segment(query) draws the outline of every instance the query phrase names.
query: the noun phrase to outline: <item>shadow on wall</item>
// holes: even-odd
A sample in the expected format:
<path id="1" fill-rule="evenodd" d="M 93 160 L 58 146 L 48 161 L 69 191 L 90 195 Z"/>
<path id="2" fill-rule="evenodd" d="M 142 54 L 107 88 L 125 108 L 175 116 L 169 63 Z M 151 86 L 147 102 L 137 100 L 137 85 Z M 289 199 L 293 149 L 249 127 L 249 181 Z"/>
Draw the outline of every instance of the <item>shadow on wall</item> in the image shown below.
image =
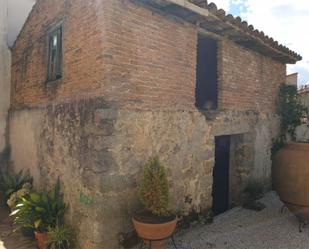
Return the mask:
<path id="1" fill-rule="evenodd" d="M 0 170 L 7 167 L 9 163 L 10 159 L 10 149 L 8 146 L 5 150 L 4 148 L 4 151 L 0 153 Z"/>

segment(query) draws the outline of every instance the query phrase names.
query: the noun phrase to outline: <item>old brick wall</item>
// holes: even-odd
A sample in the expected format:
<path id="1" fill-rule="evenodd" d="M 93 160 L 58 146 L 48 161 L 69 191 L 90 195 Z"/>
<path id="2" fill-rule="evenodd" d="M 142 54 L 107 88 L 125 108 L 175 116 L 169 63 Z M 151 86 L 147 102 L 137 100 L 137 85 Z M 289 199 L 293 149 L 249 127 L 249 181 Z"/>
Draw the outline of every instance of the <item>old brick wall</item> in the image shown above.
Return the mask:
<path id="1" fill-rule="evenodd" d="M 12 83 L 12 102 L 14 106 L 33 105 L 43 104 L 51 101 L 55 102 L 85 97 L 103 96 L 105 100 L 116 106 L 122 106 L 127 108 L 148 109 L 156 108 L 193 110 L 195 101 L 195 80 L 197 29 L 191 25 L 171 16 L 167 16 L 140 5 L 127 1 L 118 0 L 98 1 L 83 1 L 57 0 L 57 4 L 47 0 L 39 2 L 24 29 L 13 50 Z M 240 109 L 255 110 L 265 112 L 274 112 L 277 93 L 279 85 L 285 81 L 285 65 L 238 46 L 223 39 L 219 44 L 218 62 L 219 66 L 219 109 Z M 46 56 L 46 31 L 60 20 L 64 20 L 64 55 L 63 78 L 57 82 L 45 84 Z"/>
<path id="2" fill-rule="evenodd" d="M 194 108 L 195 60 L 196 32 L 192 27 L 169 18 L 164 18 L 160 15 L 128 1 L 73 1 L 65 1 L 57 0 L 57 4 L 48 0 L 38 2 L 13 50 L 12 81 L 12 106 L 33 106 L 47 103 L 51 101 L 61 101 L 73 98 L 103 96 L 115 105 L 124 105 L 136 108 L 157 106 L 190 108 Z M 47 30 L 60 20 L 64 20 L 64 55 L 63 78 L 54 84 L 45 84 L 46 58 L 47 44 L 46 40 Z"/>
<path id="3" fill-rule="evenodd" d="M 95 95 L 94 91 L 99 94 L 102 87 L 103 58 L 100 53 L 101 49 L 101 25 L 97 25 L 96 5 L 96 1 L 82 1 L 58 0 L 54 1 L 42 0 L 37 2 L 22 32 L 17 40 L 12 52 L 12 107 L 36 106 L 48 103 L 67 100 L 67 98 L 78 98 L 79 95 Z M 48 30 L 60 22 L 63 22 L 64 36 L 64 51 L 63 78 L 55 82 L 46 83 L 47 37 Z"/>
<path id="4" fill-rule="evenodd" d="M 221 109 L 244 109 L 255 110 L 261 112 L 270 112 L 274 113 L 276 109 L 277 98 L 280 85 L 285 82 L 286 68 L 284 64 L 280 63 L 261 55 L 243 48 L 224 39 L 220 44 L 219 49 L 219 101 Z"/>

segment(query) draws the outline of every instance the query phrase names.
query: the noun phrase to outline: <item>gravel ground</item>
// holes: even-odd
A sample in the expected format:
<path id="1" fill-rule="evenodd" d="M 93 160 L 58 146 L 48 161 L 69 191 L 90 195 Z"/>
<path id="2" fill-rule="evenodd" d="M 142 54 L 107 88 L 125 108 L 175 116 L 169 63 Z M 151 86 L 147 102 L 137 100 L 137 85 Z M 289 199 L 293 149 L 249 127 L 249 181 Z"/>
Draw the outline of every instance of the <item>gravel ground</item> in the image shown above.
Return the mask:
<path id="1" fill-rule="evenodd" d="M 248 210 L 238 207 L 216 217 L 211 225 L 197 225 L 186 230 L 178 231 L 175 236 L 176 243 L 179 249 L 305 249 L 309 249 L 309 226 L 304 228 L 301 234 L 298 230 L 298 223 L 295 217 L 287 210 L 282 214 L 280 211 L 282 204 L 275 193 L 270 192 L 260 201 L 266 205 L 265 209 L 259 212 Z M 167 244 L 167 248 L 172 249 L 171 244 Z"/>
<path id="2" fill-rule="evenodd" d="M 11 221 L 8 217 L 9 214 L 8 211 L 0 208 L 0 249 L 36 249 L 36 245 L 35 240 L 27 237 L 25 237 L 19 232 L 13 232 L 14 229 L 12 225 Z"/>

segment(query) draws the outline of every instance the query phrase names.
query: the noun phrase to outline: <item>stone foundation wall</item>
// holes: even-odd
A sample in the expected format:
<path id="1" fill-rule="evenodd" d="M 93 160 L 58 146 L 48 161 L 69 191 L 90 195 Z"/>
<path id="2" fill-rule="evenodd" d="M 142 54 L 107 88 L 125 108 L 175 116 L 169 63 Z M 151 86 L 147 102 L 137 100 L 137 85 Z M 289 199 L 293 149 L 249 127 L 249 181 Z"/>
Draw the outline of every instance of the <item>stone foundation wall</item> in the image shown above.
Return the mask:
<path id="1" fill-rule="evenodd" d="M 18 110 L 12 111 L 10 119 L 10 141 L 15 169 L 31 168 L 37 186 L 51 185 L 60 175 L 66 200 L 70 205 L 68 219 L 79 231 L 79 243 L 81 248 L 102 248 L 106 249 L 119 248 L 119 234 L 133 230 L 130 218 L 134 210 L 138 209 L 140 205 L 137 199 L 136 188 L 137 180 L 141 175 L 144 163 L 151 157 L 157 155 L 167 168 L 172 198 L 172 208 L 179 212 L 190 209 L 201 211 L 209 209 L 212 205 L 212 172 L 214 164 L 214 137 L 220 135 L 234 135 L 236 147 L 234 160 L 236 185 L 240 183 L 244 184 L 252 177 L 270 182 L 270 156 L 271 138 L 276 135 L 277 118 L 271 114 L 265 115 L 253 112 L 238 112 L 234 111 L 209 114 L 197 111 L 149 111 L 118 109 L 112 109 L 102 100 L 98 99 L 60 104 L 42 108 Z M 190 205 L 184 203 L 188 196 L 192 201 Z"/>

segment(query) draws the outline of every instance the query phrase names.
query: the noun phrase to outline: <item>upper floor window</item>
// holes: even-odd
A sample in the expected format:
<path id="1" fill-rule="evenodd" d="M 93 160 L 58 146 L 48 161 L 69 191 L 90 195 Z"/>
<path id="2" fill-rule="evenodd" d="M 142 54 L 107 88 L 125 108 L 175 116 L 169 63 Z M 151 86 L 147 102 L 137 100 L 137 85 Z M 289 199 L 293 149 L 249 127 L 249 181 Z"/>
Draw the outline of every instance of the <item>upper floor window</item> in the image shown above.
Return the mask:
<path id="1" fill-rule="evenodd" d="M 62 30 L 62 26 L 60 26 L 48 33 L 48 51 L 47 72 L 47 81 L 51 81 L 60 79 L 62 76 L 62 34 L 63 34 Z"/>
<path id="2" fill-rule="evenodd" d="M 218 105 L 218 76 L 217 67 L 217 41 L 206 36 L 199 34 L 198 38 L 197 55 L 196 81 L 196 106 L 201 109 L 212 110 L 217 109 Z"/>

